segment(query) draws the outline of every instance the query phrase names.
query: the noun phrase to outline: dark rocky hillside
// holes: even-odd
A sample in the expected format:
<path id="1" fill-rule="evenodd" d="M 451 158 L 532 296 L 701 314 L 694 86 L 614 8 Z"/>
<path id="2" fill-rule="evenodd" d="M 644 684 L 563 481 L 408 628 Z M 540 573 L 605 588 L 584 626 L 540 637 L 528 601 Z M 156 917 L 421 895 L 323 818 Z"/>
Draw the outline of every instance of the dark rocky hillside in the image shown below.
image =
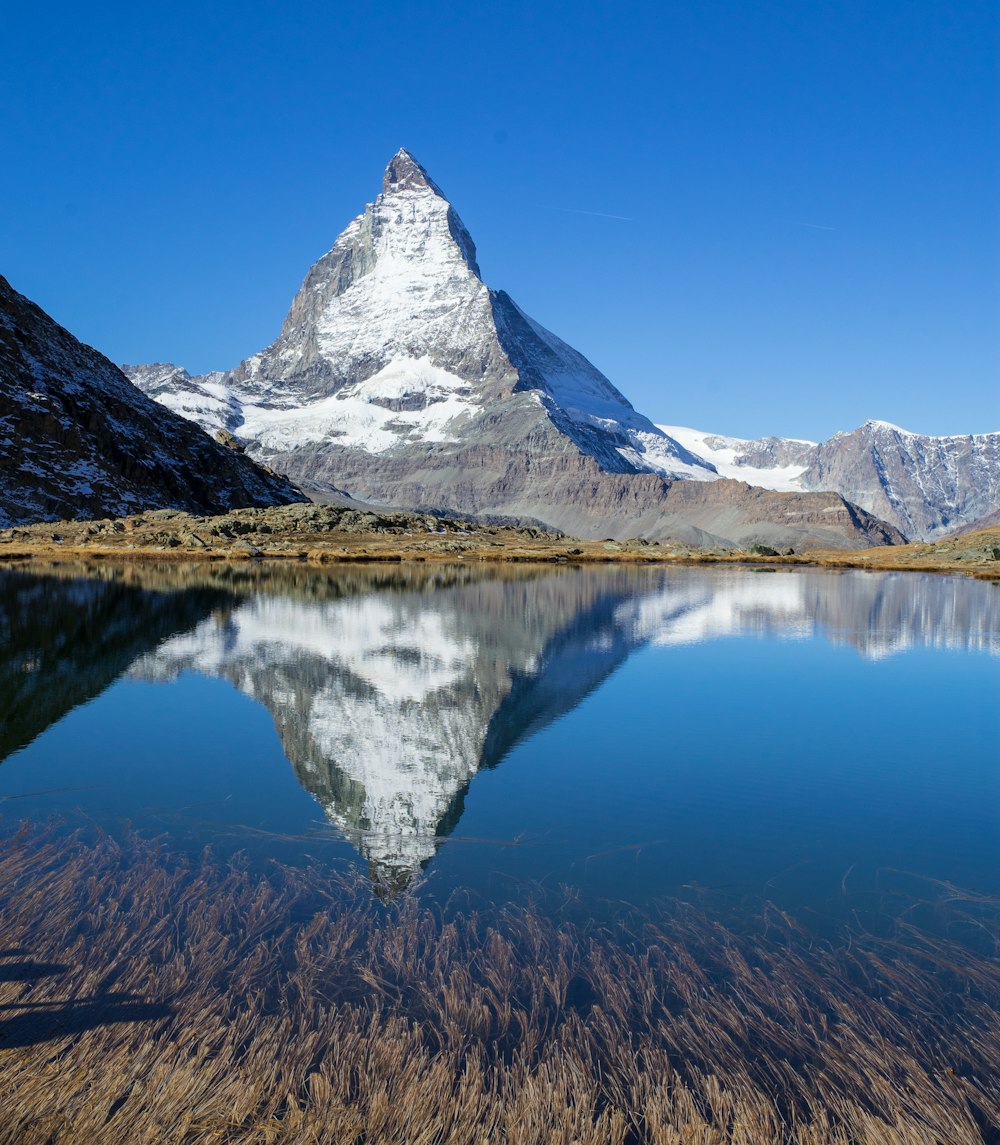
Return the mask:
<path id="1" fill-rule="evenodd" d="M 36 521 L 120 516 L 162 506 L 212 514 L 239 507 L 276 505 L 304 499 L 291 481 L 258 464 L 244 454 L 212 440 L 203 430 L 143 395 L 105 356 L 81 342 L 0 277 L 0 526 Z"/>

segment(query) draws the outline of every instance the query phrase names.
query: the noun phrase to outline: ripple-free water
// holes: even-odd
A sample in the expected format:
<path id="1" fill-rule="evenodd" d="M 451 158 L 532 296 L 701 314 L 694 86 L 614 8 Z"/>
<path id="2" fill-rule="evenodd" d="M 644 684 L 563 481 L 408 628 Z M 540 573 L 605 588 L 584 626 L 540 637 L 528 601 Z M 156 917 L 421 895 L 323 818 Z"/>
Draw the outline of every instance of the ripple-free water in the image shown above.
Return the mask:
<path id="1" fill-rule="evenodd" d="M 320 859 L 362 866 L 386 897 L 411 887 L 433 900 L 464 890 L 476 901 L 501 903 L 534 888 L 572 887 L 598 915 L 608 904 L 699 892 L 765 897 L 821 916 L 847 895 L 878 893 L 903 873 L 1000 894 L 1000 704 L 1000 589 L 986 582 L 922 574 L 732 569 L 406 569 L 348 573 L 108 570 L 91 577 L 63 566 L 41 576 L 18 570 L 0 572 L 0 811 L 8 833 L 20 818 L 60 817 L 69 826 L 133 827 L 182 847 L 246 848 L 255 861 Z"/>

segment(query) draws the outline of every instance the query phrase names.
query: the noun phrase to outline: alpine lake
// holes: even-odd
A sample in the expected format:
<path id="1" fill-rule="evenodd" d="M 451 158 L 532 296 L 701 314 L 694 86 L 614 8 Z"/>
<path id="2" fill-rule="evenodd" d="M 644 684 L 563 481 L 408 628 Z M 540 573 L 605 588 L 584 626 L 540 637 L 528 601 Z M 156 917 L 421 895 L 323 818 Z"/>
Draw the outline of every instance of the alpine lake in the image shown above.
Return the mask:
<path id="1" fill-rule="evenodd" d="M 251 564 L 41 565 L 0 568 L 0 1141 L 498 1142 L 989 1143 L 1000 1137 L 1000 586 L 963 577 L 775 567 L 359 566 L 332 571 Z"/>

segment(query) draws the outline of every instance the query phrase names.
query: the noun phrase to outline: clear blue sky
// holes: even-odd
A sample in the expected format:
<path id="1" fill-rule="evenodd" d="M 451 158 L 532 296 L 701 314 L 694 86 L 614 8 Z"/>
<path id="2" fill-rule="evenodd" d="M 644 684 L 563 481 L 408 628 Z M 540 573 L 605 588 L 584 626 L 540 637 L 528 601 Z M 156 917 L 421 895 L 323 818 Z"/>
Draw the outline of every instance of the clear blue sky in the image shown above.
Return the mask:
<path id="1" fill-rule="evenodd" d="M 272 340 L 307 268 L 378 191 L 383 166 L 400 145 L 412 151 L 449 195 L 477 242 L 484 278 L 594 361 L 640 409 L 655 419 L 750 436 L 769 432 L 818 438 L 876 416 L 930 434 L 1000 430 L 1000 4 L 995 0 L 696 0 L 659 4 L 525 2 L 499 5 L 424 3 L 96 3 L 8 4 L 0 31 L 1 273 L 80 337 L 118 361 L 173 360 L 195 371 L 231 367 Z"/>

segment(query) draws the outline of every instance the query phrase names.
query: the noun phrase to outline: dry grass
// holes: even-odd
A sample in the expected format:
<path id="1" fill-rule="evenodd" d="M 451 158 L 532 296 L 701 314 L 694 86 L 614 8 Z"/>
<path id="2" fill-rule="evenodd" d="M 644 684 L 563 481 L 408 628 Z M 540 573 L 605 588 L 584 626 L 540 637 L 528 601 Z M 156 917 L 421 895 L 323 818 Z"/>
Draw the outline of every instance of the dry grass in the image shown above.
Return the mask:
<path id="1" fill-rule="evenodd" d="M 94 562 L 245 562 L 302 563 L 308 566 L 361 564 L 485 562 L 507 564 L 538 563 L 692 564 L 733 563 L 771 566 L 782 564 L 951 573 L 955 572 L 1000 582 L 1000 525 L 934 542 L 849 550 L 820 551 L 805 542 L 799 555 L 762 556 L 749 549 L 730 547 L 700 551 L 668 540 L 661 543 L 638 538 L 618 541 L 580 540 L 538 527 L 492 525 L 410 512 L 356 509 L 343 505 L 297 504 L 267 509 L 239 509 L 214 517 L 201 517 L 174 510 L 156 510 L 117 520 L 47 522 L 0 530 L 0 562 L 83 560 Z"/>
<path id="2" fill-rule="evenodd" d="M 0 565 L 33 562 L 85 561 L 94 564 L 229 564 L 343 568 L 352 565 L 391 565 L 402 561 L 433 566 L 485 562 L 504 565 L 549 564 L 683 565 L 732 564 L 760 567 L 804 566 L 961 574 L 1000 583 L 1000 526 L 936 542 L 853 550 L 810 550 L 788 556 L 759 556 L 744 548 L 696 550 L 670 542 L 580 540 L 532 529 L 479 525 L 458 521 L 441 522 L 442 533 L 396 525 L 371 531 L 299 528 L 276 533 L 268 523 L 270 510 L 237 510 L 223 518 L 203 519 L 177 513 L 170 519 L 136 517 L 108 523 L 99 533 L 92 522 L 60 522 L 0 530 Z M 212 521 L 235 520 L 241 531 L 225 536 L 211 536 Z M 266 533 L 252 531 L 263 523 Z"/>
<path id="3" fill-rule="evenodd" d="M 28 830 L 0 845 L 0 1134 L 2 1142 L 268 1142 L 427 1145 L 648 1143 L 846 1145 L 959 1145 L 1000 1139 L 999 903 L 943 894 L 941 927 L 920 931 L 903 915 L 879 937 L 857 930 L 835 944 L 819 943 L 774 909 L 739 934 L 703 909 L 679 903 L 612 929 L 575 919 L 572 899 L 546 915 L 527 905 L 486 915 L 452 907 L 437 912 L 410 899 L 386 910 L 361 880 L 320 870 L 275 869 L 267 878 L 205 856 L 195 863 L 138 839 L 88 842 Z"/>
<path id="4" fill-rule="evenodd" d="M 580 541 L 539 527 L 492 525 L 399 512 L 362 513 L 331 505 L 291 506 L 268 509 L 242 509 L 208 519 L 167 509 L 104 522 L 68 521 L 0 529 L 0 562 L 67 559 L 145 561 L 251 562 L 303 562 L 310 565 L 376 564 L 409 561 L 435 564 L 461 562 L 525 563 L 596 562 L 646 563 L 677 557 L 679 549 L 637 539 L 626 541 Z"/>

